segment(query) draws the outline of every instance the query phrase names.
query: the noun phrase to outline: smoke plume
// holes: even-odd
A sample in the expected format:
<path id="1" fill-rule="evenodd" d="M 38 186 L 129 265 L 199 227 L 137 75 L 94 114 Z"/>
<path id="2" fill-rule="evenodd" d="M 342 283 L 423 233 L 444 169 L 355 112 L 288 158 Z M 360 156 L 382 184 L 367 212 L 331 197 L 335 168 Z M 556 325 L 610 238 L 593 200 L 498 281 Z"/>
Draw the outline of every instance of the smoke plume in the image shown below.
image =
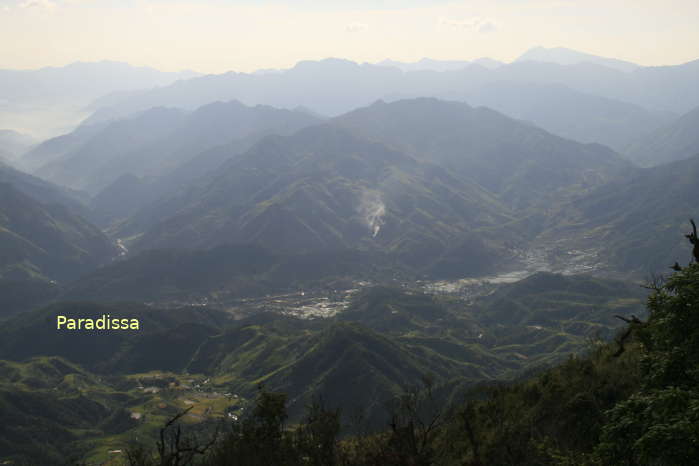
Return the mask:
<path id="1" fill-rule="evenodd" d="M 357 208 L 365 224 L 368 228 L 373 238 L 377 236 L 384 222 L 383 218 L 386 212 L 386 208 L 381 198 L 381 194 L 375 191 L 366 190 L 361 193 L 359 208 Z"/>

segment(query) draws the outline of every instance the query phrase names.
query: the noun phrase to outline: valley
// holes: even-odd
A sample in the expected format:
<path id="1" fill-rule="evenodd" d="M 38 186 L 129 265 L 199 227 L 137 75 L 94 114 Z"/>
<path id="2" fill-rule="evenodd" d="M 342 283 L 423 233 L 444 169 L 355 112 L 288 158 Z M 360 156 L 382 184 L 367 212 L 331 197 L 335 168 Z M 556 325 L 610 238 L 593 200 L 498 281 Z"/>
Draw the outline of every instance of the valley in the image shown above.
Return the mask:
<path id="1" fill-rule="evenodd" d="M 0 115 L 18 114 L 0 132 L 0 464 L 147 466 L 483 466 L 590 466 L 694 464 L 662 459 L 664 452 L 696 443 L 696 386 L 697 363 L 697 231 L 699 187 L 699 60 L 653 67 L 558 47 L 534 47 L 509 62 L 491 59 L 357 62 L 333 58 L 300 61 L 284 69 L 214 74 L 163 71 L 108 61 L 33 70 L 0 70 Z M 57 318 L 91 320 L 106 316 L 140 322 L 130 329 L 57 329 Z M 43 126 L 32 113 L 59 110 L 64 119 Z M 439 26 L 460 33 L 477 26 L 442 19 Z M 650 418 L 674 422 L 660 437 Z M 478 33 L 497 33 L 495 23 L 479 22 Z M 648 442 L 628 452 L 629 436 Z M 354 23 L 347 34 L 370 30 Z"/>

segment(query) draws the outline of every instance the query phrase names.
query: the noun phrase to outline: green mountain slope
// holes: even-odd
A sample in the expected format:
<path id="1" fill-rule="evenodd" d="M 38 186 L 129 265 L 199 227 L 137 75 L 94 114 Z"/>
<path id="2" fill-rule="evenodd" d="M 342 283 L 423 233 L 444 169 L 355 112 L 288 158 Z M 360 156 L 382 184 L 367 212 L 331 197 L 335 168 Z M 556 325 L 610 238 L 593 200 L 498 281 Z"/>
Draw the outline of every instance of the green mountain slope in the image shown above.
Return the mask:
<path id="1" fill-rule="evenodd" d="M 396 255 L 404 264 L 424 270 L 438 266 L 439 262 L 454 259 L 449 250 L 462 250 L 459 265 L 465 275 L 489 267 L 499 256 L 496 242 L 490 242 L 476 232 L 478 228 L 509 220 L 509 210 L 477 185 L 464 181 L 433 165 L 424 164 L 387 147 L 358 138 L 342 130 L 327 125 L 303 130 L 291 137 L 269 137 L 224 166 L 208 185 L 192 189 L 177 214 L 155 226 L 138 239 L 134 247 L 141 250 L 157 247 L 207 248 L 228 242 L 257 243 L 274 251 L 293 252 L 351 249 L 379 250 Z"/>
<path id="2" fill-rule="evenodd" d="M 69 279 L 95 268 L 116 256 L 118 250 L 98 229 L 72 213 L 69 209 L 58 204 L 44 205 L 25 195 L 8 183 L 0 183 L 0 252 L 0 277 L 10 279 L 40 277 L 56 279 Z"/>
<path id="3" fill-rule="evenodd" d="M 496 194 L 512 208 L 544 207 L 573 193 L 578 194 L 603 183 L 629 169 L 629 164 L 608 148 L 595 144 L 580 144 L 553 135 L 526 123 L 512 119 L 487 108 L 472 108 L 466 104 L 422 98 L 388 103 L 378 102 L 371 106 L 354 111 L 333 120 L 333 124 L 350 129 L 375 141 L 380 141 L 420 159 L 435 163 L 469 178 Z"/>
<path id="4" fill-rule="evenodd" d="M 92 303 L 63 303 L 56 304 L 7 320 L 1 332 L 0 359 L 21 360 L 37 356 L 61 356 L 90 370 L 103 373 L 144 372 L 150 370 L 182 370 L 200 343 L 209 336 L 217 333 L 219 328 L 227 322 L 227 316 L 221 312 L 199 308 L 183 308 L 175 310 L 159 310 L 136 304 L 104 305 Z M 107 314 L 114 318 L 137 318 L 141 324 L 139 330 L 109 331 L 85 331 L 57 330 L 57 316 L 97 319 Z"/>
<path id="5" fill-rule="evenodd" d="M 118 434 L 136 426 L 135 422 L 121 404 L 132 398 L 76 365 L 61 358 L 34 358 L 24 363 L 0 361 L 0 414 L 3 420 L 0 430 L 0 458 L 11 463 L 27 461 L 34 464 L 61 464 L 67 461 L 77 461 L 86 450 L 77 447 L 76 442 L 85 437 L 89 438 Z"/>
<path id="6" fill-rule="evenodd" d="M 689 158 L 699 154 L 699 108 L 695 108 L 668 125 L 641 137 L 637 137 L 636 141 L 628 146 L 624 151 L 628 158 L 643 166 L 653 166 Z"/>
<path id="7" fill-rule="evenodd" d="M 543 243 L 556 243 L 563 251 L 584 248 L 596 249 L 597 259 L 607 264 L 614 270 L 646 277 L 651 273 L 666 272 L 678 257 L 685 257 L 689 248 L 684 235 L 689 227 L 687 219 L 699 217 L 696 200 L 699 195 L 699 187 L 696 181 L 699 176 L 699 155 L 685 160 L 637 171 L 562 207 L 551 219 L 552 227 L 538 239 Z"/>
<path id="8" fill-rule="evenodd" d="M 132 304 L 61 303 L 6 321 L 0 331 L 0 359 L 9 360 L 0 364 L 0 414 L 11 421 L 0 428 L 0 446 L 17 457 L 39 458 L 32 450 L 41 441 L 49 446 L 41 451 L 48 458 L 64 458 L 71 452 L 93 451 L 103 461 L 107 450 L 124 448 L 129 438 L 154 439 L 159 425 L 177 411 L 195 405 L 198 412 L 188 423 L 205 420 L 208 407 L 240 413 L 262 384 L 268 390 L 287 392 L 292 420 L 297 420 L 310 400 L 322 395 L 328 406 L 342 406 L 349 417 L 359 407 L 373 425 L 384 426 L 386 402 L 410 387 L 419 385 L 422 376 L 431 373 L 438 395 L 447 401 L 480 382 L 512 377 L 542 364 L 552 364 L 586 348 L 599 329 L 612 329 L 618 321 L 611 314 L 640 314 L 644 290 L 621 283 L 583 277 L 539 274 L 517 283 L 500 287 L 470 305 L 452 296 L 432 296 L 412 289 L 375 287 L 359 293 L 346 311 L 331 319 L 302 320 L 265 312 L 232 322 L 227 314 L 202 307 L 162 309 Z M 142 330 L 130 332 L 57 332 L 54 325 L 58 314 L 82 318 L 102 316 L 139 317 Z M 40 427 L 32 438 L 26 434 L 29 424 Z M 146 419 L 133 419 L 132 412 L 146 413 Z"/>
<path id="9" fill-rule="evenodd" d="M 0 183 L 10 183 L 19 191 L 37 201 L 45 204 L 56 203 L 61 204 L 82 215 L 87 214 L 86 204 L 87 204 L 86 196 L 82 193 L 75 191 L 53 184 L 42 179 L 13 168 L 0 162 Z"/>
<path id="10" fill-rule="evenodd" d="M 180 300 L 187 301 L 215 298 L 218 293 L 238 298 L 263 295 L 273 292 L 292 291 L 338 280 L 367 279 L 384 277 L 391 273 L 403 272 L 387 254 L 347 250 L 284 254 L 276 253 L 254 245 L 224 245 L 207 250 L 148 250 L 101 268 L 66 286 L 60 298 L 74 300 L 120 301 L 129 300 L 168 302 Z"/>

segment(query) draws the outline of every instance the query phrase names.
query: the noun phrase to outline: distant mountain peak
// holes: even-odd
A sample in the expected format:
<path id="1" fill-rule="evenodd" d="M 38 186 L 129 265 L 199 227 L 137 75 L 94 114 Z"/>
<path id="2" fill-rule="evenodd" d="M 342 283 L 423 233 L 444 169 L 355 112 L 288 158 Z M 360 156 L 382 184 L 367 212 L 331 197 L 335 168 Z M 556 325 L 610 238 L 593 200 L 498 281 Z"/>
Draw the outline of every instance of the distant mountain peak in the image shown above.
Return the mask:
<path id="1" fill-rule="evenodd" d="M 629 72 L 639 68 L 639 65 L 626 61 L 613 58 L 602 57 L 578 51 L 564 47 L 558 47 L 548 48 L 541 46 L 536 46 L 528 50 L 514 61 L 519 62 L 530 61 L 555 63 L 561 65 L 574 65 L 584 63 L 591 63 L 608 67 L 620 71 Z"/>
<path id="2" fill-rule="evenodd" d="M 359 64 L 353 61 L 345 59 L 332 57 L 322 59 L 318 60 L 303 60 L 298 62 L 291 70 L 301 70 L 309 68 L 314 68 L 324 66 L 329 66 L 351 68 L 356 68 L 360 66 Z"/>
<path id="3" fill-rule="evenodd" d="M 503 63 L 488 57 L 483 57 L 472 60 L 441 60 L 424 57 L 415 62 L 404 62 L 388 59 L 376 63 L 377 66 L 391 67 L 398 68 L 405 72 L 414 71 L 435 71 L 439 72 L 460 70 L 474 65 L 481 66 L 488 69 L 493 69 L 503 65 Z"/>

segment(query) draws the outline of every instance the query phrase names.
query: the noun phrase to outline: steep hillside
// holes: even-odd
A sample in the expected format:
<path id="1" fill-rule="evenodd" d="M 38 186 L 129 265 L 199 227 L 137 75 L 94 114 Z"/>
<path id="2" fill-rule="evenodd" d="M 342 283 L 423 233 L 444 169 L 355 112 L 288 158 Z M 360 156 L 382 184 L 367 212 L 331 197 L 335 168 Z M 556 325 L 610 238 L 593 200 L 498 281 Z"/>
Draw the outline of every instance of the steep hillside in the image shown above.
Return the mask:
<path id="1" fill-rule="evenodd" d="M 649 133 L 665 125 L 675 118 L 675 114 L 648 110 L 640 106 L 617 100 L 578 91 L 562 84 L 551 84 L 523 82 L 493 82 L 463 95 L 454 94 L 443 96 L 452 100 L 461 100 L 473 106 L 486 106 L 511 117 L 531 122 L 551 133 L 565 138 L 584 143 L 599 143 L 610 147 L 621 154 L 631 142 L 637 140 L 639 134 Z"/>
<path id="2" fill-rule="evenodd" d="M 290 252 L 332 250 L 352 248 L 377 249 L 397 255 L 404 263 L 425 269 L 432 267 L 446 255 L 448 250 L 461 251 L 462 269 L 467 272 L 482 268 L 499 255 L 495 251 L 488 257 L 488 245 L 475 229 L 506 220 L 510 214 L 497 200 L 475 184 L 463 181 L 437 166 L 425 164 L 380 144 L 368 142 L 330 125 L 303 130 L 291 137 L 271 137 L 254 146 L 251 150 L 227 163 L 207 185 L 191 190 L 177 214 L 155 226 L 138 239 L 135 248 L 174 247 L 205 248 L 228 242 L 257 243 L 272 250 Z"/>
<path id="3" fill-rule="evenodd" d="M 0 129 L 0 161 L 11 162 L 13 163 L 33 145 L 37 142 L 30 136 L 11 130 Z"/>
<path id="4" fill-rule="evenodd" d="M 12 184 L 14 188 L 36 201 L 46 204 L 51 203 L 58 203 L 82 215 L 86 215 L 87 211 L 86 205 L 87 201 L 86 196 L 82 193 L 65 188 L 51 183 L 13 168 L 0 162 L 0 183 L 5 183 Z"/>
<path id="5" fill-rule="evenodd" d="M 409 271 L 400 270 L 388 254 L 350 250 L 284 254 L 275 253 L 255 245 L 225 245 L 206 250 L 149 250 L 106 266 L 66 286 L 61 299 L 81 300 L 118 301 L 129 300 L 165 302 L 173 300 L 198 301 L 203 298 L 214 299 L 219 293 L 237 298 L 259 296 L 274 292 L 297 291 L 305 287 L 319 286 L 338 280 L 379 279 L 403 272 L 410 277 Z"/>
<path id="6" fill-rule="evenodd" d="M 74 150 L 69 151 L 38 169 L 35 173 L 39 176 L 59 184 L 94 193 L 109 184 L 122 174 L 149 164 L 152 156 L 144 158 L 141 151 L 153 143 L 167 137 L 184 121 L 185 113 L 176 109 L 154 108 L 130 118 L 111 123 L 91 136 Z M 134 153 L 139 155 L 135 160 L 129 157 Z"/>
<path id="7" fill-rule="evenodd" d="M 597 250 L 598 260 L 610 265 L 616 270 L 639 275 L 647 278 L 648 274 L 663 272 L 679 258 L 686 257 L 689 247 L 684 236 L 690 228 L 688 218 L 699 218 L 696 200 L 699 196 L 699 155 L 688 159 L 659 166 L 640 170 L 594 191 L 587 196 L 563 206 L 551 219 L 552 227 L 539 238 L 542 243 L 555 244 L 562 250 L 573 250 L 577 248 L 588 248 Z"/>
<path id="8" fill-rule="evenodd" d="M 152 68 L 132 66 L 126 63 L 103 61 L 101 62 L 78 62 L 59 67 L 46 67 L 39 69 L 0 69 L 0 99 L 3 103 L 0 113 L 0 118 L 5 126 L 42 139 L 53 137 L 67 132 L 79 125 L 86 116 L 88 106 L 96 99 L 118 91 L 133 91 L 139 89 L 151 90 L 158 86 L 170 85 L 181 79 L 187 79 L 199 75 L 191 71 L 175 72 L 163 72 Z"/>
<path id="9" fill-rule="evenodd" d="M 126 219 L 131 224 L 152 223 L 170 212 L 164 204 L 184 191 L 193 183 L 217 170 L 224 162 L 247 150 L 266 135 L 287 135 L 320 122 L 320 120 L 302 111 L 283 110 L 265 106 L 247 107 L 235 101 L 225 103 L 219 102 L 207 105 L 188 115 L 184 122 L 165 138 L 129 155 L 125 161 L 122 157 L 104 169 L 114 173 L 125 173 L 95 195 L 92 205 L 96 221 L 103 225 Z M 118 225 L 121 232 L 131 229 L 132 225 Z M 146 220 L 139 222 L 139 215 Z M 137 218 L 129 219 L 133 214 Z"/>
<path id="10" fill-rule="evenodd" d="M 633 161 L 643 166 L 653 166 L 689 158 L 699 154 L 699 106 L 666 126 L 639 137 L 625 149 L 625 154 Z"/>
<path id="11" fill-rule="evenodd" d="M 236 101 L 211 103 L 191 112 L 162 108 L 155 108 L 114 121 L 83 125 L 71 133 L 44 142 L 23 158 L 24 166 L 33 168 L 39 176 L 60 184 L 89 192 L 93 197 L 91 219 L 102 226 L 121 220 L 161 198 L 171 196 L 208 172 L 216 169 L 226 160 L 245 150 L 264 136 L 270 134 L 290 134 L 302 128 L 318 123 L 320 120 L 302 111 L 282 110 L 264 106 L 248 107 Z"/>
<path id="12" fill-rule="evenodd" d="M 0 427 L 0 458 L 11 463 L 29 461 L 35 464 L 61 464 L 68 458 L 77 460 L 86 451 L 75 443 L 82 438 L 118 434 L 138 425 L 121 405 L 126 401 L 136 402 L 137 397 L 128 395 L 113 387 L 109 383 L 68 361 L 57 357 L 45 358 L 37 358 L 21 363 L 0 360 L 0 415 L 4 421 Z"/>
<path id="13" fill-rule="evenodd" d="M 94 125 L 82 124 L 69 133 L 47 139 L 34 147 L 23 155 L 16 163 L 21 168 L 29 172 L 35 172 L 43 166 L 47 165 L 56 160 L 60 159 L 70 153 L 77 151 L 80 147 L 105 128 L 110 122 L 102 122 Z"/>
<path id="14" fill-rule="evenodd" d="M 574 192 L 576 194 L 603 183 L 630 168 L 629 164 L 608 148 L 593 144 L 584 145 L 558 137 L 520 121 L 514 120 L 487 108 L 473 108 L 465 104 L 424 98 L 389 103 L 377 102 L 372 106 L 354 111 L 333 120 L 333 124 L 350 129 L 375 141 L 380 141 L 420 159 L 434 163 L 467 177 L 500 196 L 507 204 L 518 210 L 530 207 L 546 207 Z"/>
<path id="15" fill-rule="evenodd" d="M 24 194 L 9 183 L 0 183 L 0 234 L 3 238 L 0 242 L 0 277 L 8 279 L 47 278 L 62 280 L 75 277 L 92 269 L 110 260 L 117 255 L 117 248 L 101 231 L 73 213 L 66 207 L 56 204 L 42 204 Z"/>
<path id="16" fill-rule="evenodd" d="M 589 346 L 589 341 L 620 322 L 612 314 L 641 314 L 643 290 L 618 282 L 543 274 L 500 288 L 470 306 L 452 296 L 431 296 L 414 289 L 375 287 L 359 292 L 346 311 L 331 319 L 297 319 L 266 312 L 233 321 L 227 314 L 202 307 L 163 309 L 133 304 L 60 303 L 7 321 L 0 330 L 0 360 L 0 383 L 0 414 L 13 421 L 0 428 L 2 453 L 37 458 L 32 448 L 38 440 L 47 443 L 41 453 L 54 458 L 75 451 L 93 450 L 103 461 L 108 450 L 124 449 L 135 435 L 143 439 L 155 438 L 159 426 L 176 413 L 190 406 L 196 411 L 187 420 L 188 430 L 223 411 L 243 415 L 261 385 L 267 390 L 287 392 L 292 423 L 298 421 L 308 403 L 321 395 L 328 407 L 341 406 L 349 418 L 361 411 L 368 426 L 385 427 L 385 403 L 430 375 L 441 401 L 460 400 L 464 390 L 480 382 L 512 377 L 543 364 L 553 364 Z M 140 331 L 90 331 L 56 332 L 56 315 L 93 318 L 104 315 L 140 318 Z M 31 437 L 23 433 L 29 424 L 47 427 Z M 52 439 L 43 435 L 48 431 L 54 432 Z"/>
<path id="17" fill-rule="evenodd" d="M 126 304 L 112 305 L 83 302 L 61 302 L 30 312 L 6 321 L 1 331 L 0 358 L 18 361 L 37 356 L 60 356 L 93 371 L 104 373 L 146 372 L 152 370 L 183 370 L 199 345 L 207 338 L 218 333 L 229 318 L 224 312 L 199 308 L 156 309 L 140 304 Z M 69 318 L 86 318 L 97 319 L 105 315 L 115 318 L 139 319 L 139 330 L 109 331 L 76 331 L 67 330 L 57 331 L 57 319 L 59 315 Z M 35 342 L 28 346 L 27 341 Z"/>

